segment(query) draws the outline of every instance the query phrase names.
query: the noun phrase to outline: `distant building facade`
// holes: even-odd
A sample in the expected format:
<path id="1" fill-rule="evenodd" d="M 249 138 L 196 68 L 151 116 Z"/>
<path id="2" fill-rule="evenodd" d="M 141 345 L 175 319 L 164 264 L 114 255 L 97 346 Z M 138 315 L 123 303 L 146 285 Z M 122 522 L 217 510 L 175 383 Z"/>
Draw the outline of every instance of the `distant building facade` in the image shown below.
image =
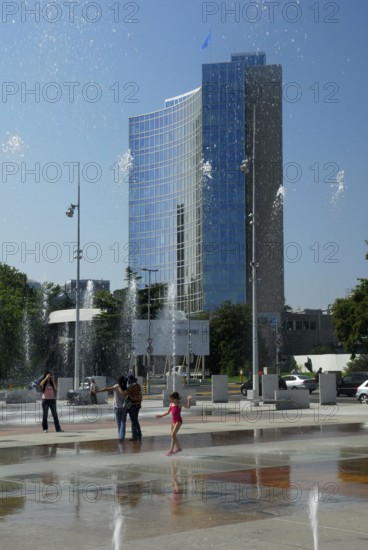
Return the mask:
<path id="1" fill-rule="evenodd" d="M 311 354 L 313 349 L 318 346 L 329 346 L 332 350 L 341 351 L 341 345 L 334 333 L 333 320 L 332 316 L 330 312 L 317 309 L 307 309 L 300 311 L 285 312 L 282 316 L 283 326 L 283 342 L 282 353 L 285 355 L 302 355 Z"/>
<path id="2" fill-rule="evenodd" d="M 258 311 L 268 320 L 275 336 L 284 306 L 283 237 L 283 206 L 278 194 L 282 181 L 282 148 L 281 67 L 266 65 L 265 53 L 233 54 L 230 61 L 202 65 L 202 87 L 165 101 L 164 109 L 129 118 L 129 146 L 133 164 L 129 177 L 129 238 L 132 254 L 131 267 L 133 271 L 143 268 L 156 270 L 150 281 L 175 286 L 177 309 L 190 312 L 213 311 L 227 300 L 235 304 L 251 302 L 252 221 L 256 220 L 257 244 Z M 240 167 L 247 157 L 251 167 L 247 175 L 241 172 Z M 256 215 L 253 219 L 252 190 L 255 184 Z M 140 273 L 143 285 L 149 282 L 148 271 Z"/>
<path id="3" fill-rule="evenodd" d="M 95 279 L 79 279 L 79 286 L 81 307 L 85 307 L 89 308 L 93 306 L 93 298 L 96 291 L 106 291 L 110 292 L 110 281 L 101 279 L 93 280 Z M 74 278 L 65 283 L 64 288 L 65 293 L 73 300 L 75 296 L 77 282 Z"/>

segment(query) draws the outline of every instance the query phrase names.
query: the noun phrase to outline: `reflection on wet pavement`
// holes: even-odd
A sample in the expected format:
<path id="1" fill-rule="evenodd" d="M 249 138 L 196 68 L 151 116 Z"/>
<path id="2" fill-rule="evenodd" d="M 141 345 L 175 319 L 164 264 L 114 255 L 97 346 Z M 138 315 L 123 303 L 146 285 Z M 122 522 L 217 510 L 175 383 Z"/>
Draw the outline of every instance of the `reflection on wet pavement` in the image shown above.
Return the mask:
<path id="1" fill-rule="evenodd" d="M 3 531 L 15 542 L 7 548 L 21 548 L 20 537 L 13 532 L 14 522 L 20 521 L 32 534 L 30 548 L 36 548 L 41 539 L 33 524 L 42 516 L 42 526 L 52 528 L 56 535 L 52 549 L 89 547 L 92 534 L 95 548 L 111 548 L 112 532 L 124 533 L 124 541 L 141 540 L 177 533 L 255 521 L 293 517 L 305 513 L 310 492 L 317 487 L 320 509 L 326 514 L 344 510 L 353 503 L 368 503 L 368 445 L 363 445 L 368 429 L 364 423 L 317 427 L 304 427 L 248 430 L 225 433 L 205 433 L 180 436 L 185 451 L 176 457 L 164 457 L 168 442 L 168 437 L 147 437 L 142 444 L 120 443 L 113 440 L 1 449 L 0 516 Z"/>
<path id="2" fill-rule="evenodd" d="M 238 430 L 226 432 L 211 432 L 196 434 L 181 434 L 181 439 L 186 449 L 193 449 L 206 446 L 215 447 L 230 445 L 241 445 L 254 442 L 258 443 L 279 442 L 283 440 L 292 441 L 311 439 L 342 437 L 344 435 L 359 435 L 363 437 L 368 435 L 368 423 L 358 423 L 356 424 L 341 424 L 321 426 L 303 426 Z M 119 443 L 115 439 L 111 440 L 88 441 L 75 443 L 58 443 L 51 446 L 55 449 L 69 450 L 74 453 L 92 452 L 109 454 L 113 452 L 118 453 L 125 453 L 148 452 L 166 450 L 169 442 L 169 436 L 145 437 L 142 444 Z M 4 464 L 38 459 L 40 455 L 57 454 L 49 451 L 49 445 L 31 447 L 18 447 L 1 449 L 0 464 Z"/>

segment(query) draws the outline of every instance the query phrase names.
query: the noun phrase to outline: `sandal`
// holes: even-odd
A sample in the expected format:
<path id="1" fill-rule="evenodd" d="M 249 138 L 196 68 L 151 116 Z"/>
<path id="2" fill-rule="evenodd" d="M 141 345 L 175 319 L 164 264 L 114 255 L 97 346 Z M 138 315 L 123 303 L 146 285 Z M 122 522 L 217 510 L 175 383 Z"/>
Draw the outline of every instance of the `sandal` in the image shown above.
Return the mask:
<path id="1" fill-rule="evenodd" d="M 169 451 L 164 455 L 167 456 L 171 456 L 174 452 L 173 451 Z"/>
<path id="2" fill-rule="evenodd" d="M 181 447 L 180 449 L 177 449 L 173 451 L 173 454 L 176 454 L 182 451 Z"/>

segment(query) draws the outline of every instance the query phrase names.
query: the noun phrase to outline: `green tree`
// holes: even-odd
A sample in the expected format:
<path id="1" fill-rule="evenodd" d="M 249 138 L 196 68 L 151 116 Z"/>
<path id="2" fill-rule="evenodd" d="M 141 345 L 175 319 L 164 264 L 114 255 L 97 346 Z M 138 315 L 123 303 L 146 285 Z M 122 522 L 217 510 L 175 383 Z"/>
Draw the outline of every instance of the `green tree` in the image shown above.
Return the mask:
<path id="1" fill-rule="evenodd" d="M 238 375 L 240 370 L 248 369 L 252 355 L 252 324 L 251 311 L 249 306 L 244 304 L 232 304 L 229 302 L 224 302 L 210 317 L 210 337 L 211 347 L 210 366 L 212 374 L 221 373 L 231 376 Z"/>
<path id="2" fill-rule="evenodd" d="M 37 302 L 34 314 L 32 317 L 32 331 L 34 344 L 32 352 L 32 370 L 34 377 L 46 370 L 53 370 L 66 376 L 72 376 L 73 371 L 72 364 L 74 360 L 72 345 L 65 344 L 67 340 L 74 343 L 74 335 L 70 326 L 59 324 L 49 324 L 49 317 L 50 313 L 60 310 L 71 309 L 75 307 L 74 299 L 67 294 L 61 286 L 50 282 L 44 282 L 36 292 L 36 298 Z"/>
<path id="3" fill-rule="evenodd" d="M 75 308 L 75 297 L 72 297 L 68 294 L 65 291 L 60 285 L 55 285 L 52 283 L 43 283 L 41 289 L 41 295 L 45 305 L 48 311 L 48 313 L 59 310 L 71 309 Z"/>
<path id="4" fill-rule="evenodd" d="M 341 298 L 336 300 L 332 307 L 333 321 L 336 335 L 342 343 L 345 350 L 354 354 L 359 350 L 368 351 L 368 279 L 359 279 L 360 283 L 356 286 L 351 294 L 348 298 Z"/>
<path id="5" fill-rule="evenodd" d="M 93 321 L 93 326 L 91 347 L 93 347 L 94 365 L 94 370 L 98 371 L 99 373 L 117 378 L 127 367 L 127 357 L 128 353 L 125 339 L 127 322 L 124 315 L 124 304 L 126 299 L 127 289 L 123 289 L 112 293 L 105 291 L 97 291 L 94 300 L 94 307 L 98 308 L 102 311 Z"/>
<path id="6" fill-rule="evenodd" d="M 357 357 L 348 362 L 347 365 L 349 372 L 363 372 L 368 371 L 368 354 L 364 354 Z"/>
<path id="7" fill-rule="evenodd" d="M 112 294 L 106 291 L 96 293 L 94 301 L 94 307 L 101 309 L 101 313 L 94 321 L 93 341 L 94 351 L 94 359 L 99 372 L 116 377 L 130 368 L 130 360 L 132 352 L 132 316 L 136 319 L 146 319 L 148 314 L 148 286 L 138 290 L 138 284 L 141 278 L 129 266 L 126 270 L 126 281 L 129 287 L 116 291 Z M 151 284 L 150 293 L 150 315 L 151 319 L 155 318 L 158 310 L 163 307 L 163 298 L 166 285 L 159 283 Z M 132 298 L 130 287 L 136 287 L 135 308 L 131 302 Z"/>
<path id="8" fill-rule="evenodd" d="M 317 355 L 330 354 L 334 354 L 335 352 L 335 347 L 332 345 L 316 345 L 310 350 L 310 354 Z"/>
<path id="9" fill-rule="evenodd" d="M 27 360 L 24 366 L 24 375 L 28 378 L 34 377 L 40 374 L 46 367 L 46 360 L 50 353 L 52 337 L 48 322 L 50 310 L 50 297 L 53 293 L 55 288 L 53 284 L 49 283 L 43 283 L 40 289 L 32 289 L 27 301 L 25 315 L 27 322 L 26 326 L 28 343 L 27 348 Z"/>
<path id="10" fill-rule="evenodd" d="M 166 289 L 166 284 L 162 283 L 155 283 L 151 284 L 150 291 L 150 315 L 151 319 L 155 319 L 159 310 L 163 308 Z M 138 291 L 138 314 L 140 319 L 148 319 L 148 285 L 146 287 Z"/>
<path id="11" fill-rule="evenodd" d="M 33 290 L 27 285 L 27 279 L 26 275 L 11 267 L 5 264 L 0 263 L 0 378 L 19 378 L 24 364 L 24 316 L 27 309 L 27 302 L 32 309 Z"/>

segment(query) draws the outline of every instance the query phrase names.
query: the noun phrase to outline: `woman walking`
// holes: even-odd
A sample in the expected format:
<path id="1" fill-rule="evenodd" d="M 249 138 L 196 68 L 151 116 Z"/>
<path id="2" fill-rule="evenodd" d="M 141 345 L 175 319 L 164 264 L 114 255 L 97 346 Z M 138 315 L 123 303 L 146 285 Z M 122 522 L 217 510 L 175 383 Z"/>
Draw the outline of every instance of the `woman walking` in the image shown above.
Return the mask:
<path id="1" fill-rule="evenodd" d="M 48 432 L 48 413 L 50 409 L 51 411 L 54 422 L 56 432 L 63 432 L 60 425 L 57 413 L 56 394 L 57 386 L 53 376 L 50 371 L 46 371 L 40 384 L 42 391 L 42 403 L 43 415 L 42 424 L 43 432 L 46 433 Z"/>
<path id="2" fill-rule="evenodd" d="M 97 405 L 97 397 L 96 392 L 97 394 L 97 387 L 94 378 L 91 378 L 89 391 L 90 391 L 91 404 L 93 405 Z"/>
<path id="3" fill-rule="evenodd" d="M 169 451 L 166 454 L 166 456 L 170 456 L 177 453 L 182 451 L 177 438 L 177 434 L 182 424 L 181 409 L 184 408 L 190 408 L 190 402 L 193 396 L 189 395 L 187 397 L 187 405 L 180 405 L 180 396 L 178 392 L 174 392 L 169 396 L 171 401 L 167 411 L 161 415 L 157 415 L 157 418 L 161 418 L 166 416 L 171 413 L 172 417 L 171 438 L 171 443 Z"/>

